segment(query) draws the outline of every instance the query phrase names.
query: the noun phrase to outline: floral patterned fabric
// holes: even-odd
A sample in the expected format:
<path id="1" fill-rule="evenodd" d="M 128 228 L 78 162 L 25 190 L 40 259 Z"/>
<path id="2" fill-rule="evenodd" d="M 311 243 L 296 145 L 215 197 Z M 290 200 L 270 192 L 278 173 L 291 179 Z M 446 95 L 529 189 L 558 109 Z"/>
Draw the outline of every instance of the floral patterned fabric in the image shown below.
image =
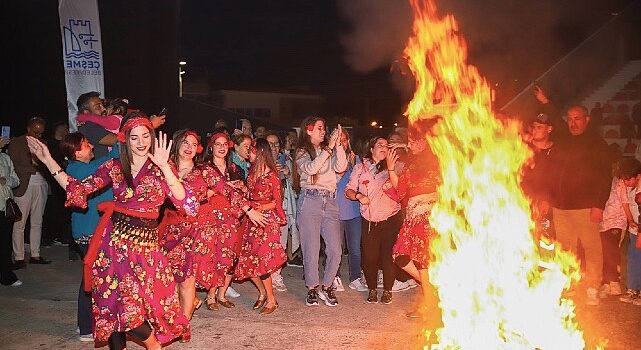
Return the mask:
<path id="1" fill-rule="evenodd" d="M 172 269 L 176 283 L 180 283 L 191 277 L 195 276 L 196 264 L 194 257 L 194 242 L 203 224 L 207 224 L 208 218 L 210 214 L 206 205 L 201 205 L 196 217 L 185 215 L 174 209 L 169 209 L 165 211 L 165 215 L 163 219 L 162 232 L 160 232 L 160 244 Z M 207 192 L 210 188 L 215 191 L 218 185 L 211 180 L 213 170 L 210 166 L 204 165 L 197 166 L 182 179 L 183 183 L 187 185 L 192 189 L 197 200 L 201 203 L 207 200 Z"/>
<path id="2" fill-rule="evenodd" d="M 437 198 L 436 190 L 440 182 L 440 175 L 438 169 L 438 161 L 431 152 L 427 151 L 420 155 L 413 156 L 409 161 L 407 166 L 399 177 L 398 189 L 388 186 L 385 192 L 393 199 L 402 202 L 407 199 L 406 215 L 396 242 L 392 249 L 393 258 L 404 255 L 413 260 L 419 269 L 428 267 L 429 261 L 429 241 L 436 234 L 429 223 L 432 207 Z"/>
<path id="3" fill-rule="evenodd" d="M 156 240 L 138 243 L 131 239 L 131 232 L 113 231 L 114 223 L 110 220 L 104 233 L 95 233 L 103 236 L 97 258 L 92 268 L 93 282 L 92 296 L 93 300 L 94 330 L 94 337 L 97 342 L 107 341 L 112 332 L 124 332 L 137 327 L 147 320 L 151 325 L 156 336 L 161 343 L 165 343 L 190 332 L 189 323 L 181 311 L 175 289 L 175 283 L 171 269 Z M 178 200 L 173 197 L 160 169 L 148 160 L 133 181 L 133 188 L 127 186 L 119 159 L 114 159 L 106 162 L 98 168 L 94 174 L 81 181 L 71 178 L 67 187 L 67 204 L 84 208 L 87 204 L 87 196 L 99 189 L 112 185 L 115 206 L 143 213 L 158 213 L 160 206 L 168 196 L 175 206 L 182 212 L 189 215 L 197 215 L 198 203 L 189 187 L 185 186 L 187 194 L 183 200 Z"/>
<path id="4" fill-rule="evenodd" d="M 247 195 L 252 207 L 257 207 L 258 205 L 275 203 L 276 208 L 262 211 L 267 220 L 267 225 L 263 227 L 255 225 L 246 216 L 243 220 L 240 231 L 242 232 L 242 246 L 237 267 L 235 271 L 235 279 L 242 280 L 272 273 L 284 265 L 287 260 L 287 255 L 280 242 L 280 226 L 287 224 L 286 216 L 282 207 L 282 201 L 281 183 L 277 175 L 270 170 L 268 173 L 260 176 L 248 176 L 248 183 L 249 191 Z"/>
<path id="5" fill-rule="evenodd" d="M 201 206 L 201 211 L 194 234 L 195 239 L 193 245 L 196 285 L 200 288 L 208 289 L 223 286 L 226 274 L 230 271 L 240 251 L 241 238 L 238 229 L 240 225 L 238 218 L 243 214 L 242 207 L 247 203 L 242 194 L 225 183 L 229 180 L 229 173 L 223 174 L 215 167 L 208 167 L 207 172 L 203 175 L 209 189 L 213 190 L 214 194 L 208 199 L 208 203 Z"/>

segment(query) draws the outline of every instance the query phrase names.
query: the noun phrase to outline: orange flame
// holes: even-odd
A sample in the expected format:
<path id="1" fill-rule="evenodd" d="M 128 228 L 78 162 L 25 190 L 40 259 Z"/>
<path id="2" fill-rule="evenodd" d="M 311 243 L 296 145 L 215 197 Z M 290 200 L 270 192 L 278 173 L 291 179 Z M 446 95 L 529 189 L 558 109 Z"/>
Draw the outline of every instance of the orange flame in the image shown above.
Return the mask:
<path id="1" fill-rule="evenodd" d="M 467 48 L 453 16 L 439 16 L 433 0 L 409 0 L 414 12 L 413 32 L 403 53 L 416 80 L 416 91 L 405 113 L 411 124 L 421 119 L 442 118 L 434 128 L 434 136 L 427 137 L 429 143 L 440 162 L 442 181 L 430 220 L 438 235 L 429 246 L 434 259 L 429 270 L 430 280 L 436 287 L 442 311 L 443 327 L 435 331 L 425 330 L 426 337 L 435 334 L 437 344 L 430 345 L 433 349 L 584 349 L 583 335 L 574 319 L 574 303 L 561 296 L 563 290 L 580 277 L 575 257 L 557 249 L 553 261 L 547 261 L 546 269 L 539 269 L 541 259 L 531 233 L 534 227 L 529 204 L 520 187 L 520 169 L 531 154 L 519 135 L 517 122 L 499 122 L 491 111 L 491 89 L 475 67 L 467 64 Z"/>

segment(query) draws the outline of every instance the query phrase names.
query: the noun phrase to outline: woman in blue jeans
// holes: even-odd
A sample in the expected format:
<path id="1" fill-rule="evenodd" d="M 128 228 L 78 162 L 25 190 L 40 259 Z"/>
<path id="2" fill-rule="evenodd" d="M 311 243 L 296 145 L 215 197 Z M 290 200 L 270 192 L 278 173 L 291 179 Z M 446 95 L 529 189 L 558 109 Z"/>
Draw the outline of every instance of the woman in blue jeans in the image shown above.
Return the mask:
<path id="1" fill-rule="evenodd" d="M 296 174 L 299 181 L 300 189 L 297 210 L 297 224 L 299 231 L 301 247 L 303 255 L 305 283 L 308 289 L 305 305 L 312 306 L 318 305 L 318 296 L 329 306 L 336 306 L 338 302 L 332 285 L 339 267 L 342 253 L 340 227 L 336 197 L 337 174 L 345 171 L 347 167 L 347 160 L 344 148 L 339 143 L 341 132 L 340 124 L 326 141 L 326 127 L 324 119 L 317 117 L 307 117 L 302 122 L 300 131 L 298 147 L 296 151 Z M 323 283 L 320 287 L 318 269 L 319 261 L 320 241 L 321 235 L 325 243 L 326 262 L 323 277 Z"/>
<path id="2" fill-rule="evenodd" d="M 340 230 L 341 236 L 345 236 L 348 251 L 349 271 L 349 287 L 358 291 L 368 291 L 367 287 L 361 282 L 361 225 L 360 202 L 348 199 L 345 195 L 345 190 L 351 174 L 355 165 L 360 162 L 360 158 L 352 151 L 350 143 L 349 135 L 346 130 L 342 130 L 342 134 L 340 138 L 340 143 L 346 151 L 346 156 L 348 161 L 348 165 L 346 170 L 343 174 L 339 174 L 340 178 L 337 184 L 337 196 L 336 198 L 339 209 Z M 334 288 L 338 291 L 344 291 L 339 271 L 334 281 Z"/>

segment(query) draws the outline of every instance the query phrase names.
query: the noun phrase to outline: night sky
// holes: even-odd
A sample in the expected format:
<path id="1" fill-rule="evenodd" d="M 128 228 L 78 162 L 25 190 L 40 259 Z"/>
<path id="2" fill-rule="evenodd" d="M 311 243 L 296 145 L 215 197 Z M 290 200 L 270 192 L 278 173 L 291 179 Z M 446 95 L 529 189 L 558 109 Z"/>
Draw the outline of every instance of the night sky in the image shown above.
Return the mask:
<path id="1" fill-rule="evenodd" d="M 232 89 L 274 92 L 323 94 L 326 98 L 326 117 L 349 116 L 364 120 L 396 118 L 400 115 L 412 91 L 398 88 L 413 85 L 400 75 L 394 61 L 399 57 L 411 28 L 411 13 L 406 0 L 243 0 L 239 1 L 221 0 L 99 0 L 105 62 L 105 97 L 131 97 L 136 105 L 152 113 L 165 106 L 176 111 L 178 86 L 176 71 L 178 59 L 187 61 L 185 81 L 208 80 L 213 89 Z M 528 2 L 520 0 L 438 1 L 442 12 L 454 13 L 469 47 L 470 59 L 492 83 L 499 83 L 497 106 L 508 100 L 602 25 L 627 4 L 630 0 L 541 0 Z M 0 123 L 13 126 L 17 135 L 28 118 L 38 115 L 53 121 L 66 119 L 65 82 L 60 58 L 61 42 L 56 1 L 48 0 L 0 1 L 0 9 L 7 15 L 0 25 L 3 29 L 2 46 L 10 63 L 3 66 L 3 91 L 8 91 L 0 103 Z"/>
<path id="2" fill-rule="evenodd" d="M 187 62 L 185 79 L 207 79 L 213 88 L 284 92 L 319 93 L 328 96 L 328 114 L 355 115 L 366 120 L 372 116 L 392 117 L 401 114 L 407 95 L 395 90 L 397 76 L 389 71 L 393 61 L 398 58 L 411 27 L 411 12 L 405 0 L 259 1 L 198 1 L 182 0 L 180 56 Z M 454 13 L 469 47 L 470 59 L 492 83 L 499 83 L 498 103 L 506 101 L 608 20 L 629 1 L 544 0 L 532 2 L 513 0 L 493 0 L 477 1 L 452 0 L 437 2 L 442 11 Z"/>

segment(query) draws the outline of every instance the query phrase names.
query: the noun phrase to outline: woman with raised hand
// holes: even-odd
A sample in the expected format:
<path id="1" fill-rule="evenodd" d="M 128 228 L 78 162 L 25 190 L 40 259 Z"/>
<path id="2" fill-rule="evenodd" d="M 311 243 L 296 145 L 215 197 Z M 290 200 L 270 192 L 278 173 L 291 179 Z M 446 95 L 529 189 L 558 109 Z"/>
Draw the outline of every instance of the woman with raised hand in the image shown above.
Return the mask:
<path id="1" fill-rule="evenodd" d="M 238 280 L 251 279 L 259 291 L 259 296 L 253 307 L 255 309 L 261 309 L 260 314 L 270 314 L 278 308 L 272 284 L 272 273 L 279 270 L 287 261 L 287 256 L 280 240 L 281 227 L 287 223 L 286 216 L 282 207 L 282 199 L 281 184 L 268 141 L 264 139 L 256 139 L 256 157 L 254 158 L 248 178 L 248 191 L 246 195 L 253 211 L 261 212 L 265 217 L 266 221 L 265 225 L 256 225 L 248 219 L 244 219 L 241 226 L 241 231 L 243 235 L 243 242 L 235 275 Z"/>
<path id="2" fill-rule="evenodd" d="M 434 296 L 432 287 L 429 281 L 428 273 L 429 259 L 429 243 L 435 233 L 429 221 L 432 208 L 437 198 L 437 189 L 441 181 L 438 159 L 428 146 L 424 135 L 415 127 L 411 127 L 408 136 L 409 140 L 408 145 L 410 153 L 407 164 L 399 175 L 399 171 L 389 171 L 389 179 L 393 190 L 387 192 L 391 198 L 399 202 L 407 202 L 406 214 L 396 242 L 392 250 L 395 263 L 421 284 L 423 300 L 417 309 L 408 313 L 407 317 L 420 317 L 425 315 L 429 307 L 429 303 Z M 391 149 L 387 157 L 387 169 L 395 169 L 398 158 L 397 150 Z M 434 125 L 432 120 L 428 125 Z"/>
<path id="3" fill-rule="evenodd" d="M 208 193 L 208 216 L 202 218 L 203 226 L 200 230 L 194 246 L 196 269 L 196 286 L 208 290 L 206 302 L 207 308 L 211 310 L 218 310 L 219 304 L 227 308 L 232 308 L 236 305 L 226 298 L 228 289 L 232 280 L 237 263 L 242 243 L 239 218 L 245 215 L 254 225 L 265 225 L 266 219 L 260 212 L 252 210 L 244 196 L 245 186 L 241 180 L 230 180 L 230 173 L 234 171 L 228 163 L 229 151 L 234 145 L 226 133 L 216 133 L 210 137 L 204 157 L 204 162 L 212 169 L 208 177 L 209 188 Z"/>
<path id="4" fill-rule="evenodd" d="M 360 202 L 360 213 L 362 217 L 361 229 L 362 259 L 362 267 L 369 291 L 366 303 L 378 303 L 377 280 L 379 262 L 381 262 L 383 274 L 383 292 L 380 299 L 381 303 L 389 305 L 392 301 L 392 289 L 394 285 L 396 276 L 396 267 L 392 258 L 392 248 L 395 244 L 402 220 L 401 205 L 386 193 L 392 188 L 389 183 L 390 173 L 397 171 L 394 167 L 388 168 L 387 158 L 389 149 L 388 141 L 382 137 L 375 137 L 370 140 L 364 160 L 355 166 L 345 190 L 345 195 L 348 199 Z"/>
<path id="5" fill-rule="evenodd" d="M 197 215 L 198 204 L 189 188 L 182 185 L 168 161 L 172 142 L 161 132 L 156 139 L 151 122 L 143 114 L 131 113 L 117 135 L 121 150 L 119 159 L 108 160 L 93 173 L 82 181 L 67 175 L 53 159 L 45 145 L 35 138 L 26 138 L 31 152 L 46 165 L 57 182 L 66 189 L 67 195 L 66 205 L 86 208 L 88 196 L 100 189 L 112 185 L 114 200 L 100 204 L 103 214 L 89 245 L 84 261 L 85 269 L 85 280 L 91 288 L 93 303 L 95 342 L 108 342 L 110 349 L 126 349 L 126 334 L 139 338 L 147 349 L 162 349 L 161 344 L 190 333 L 189 320 L 182 314 L 175 290 L 175 284 L 172 272 L 158 244 L 157 220 L 160 207 L 168 196 L 176 208 L 190 215 Z"/>
<path id="6" fill-rule="evenodd" d="M 200 204 L 197 216 L 191 216 L 175 208 L 167 208 L 164 213 L 162 222 L 159 229 L 160 235 L 160 244 L 172 269 L 175 281 L 178 285 L 178 294 L 182 310 L 185 316 L 190 320 L 195 309 L 199 308 L 203 301 L 196 299 L 195 286 L 195 267 L 193 247 L 195 238 L 200 227 L 199 222 L 208 217 L 207 205 L 207 190 L 210 185 L 207 181 L 212 169 L 195 161 L 197 154 L 201 153 L 200 136 L 192 130 L 184 129 L 175 134 L 170 156 L 170 163 L 177 169 L 179 179 L 183 184 L 187 184 L 192 189 L 197 200 Z M 182 342 L 190 341 L 188 337 L 183 337 Z"/>
<path id="7" fill-rule="evenodd" d="M 308 291 L 305 303 L 309 306 L 317 306 L 319 296 L 327 306 L 338 306 L 338 301 L 333 290 L 333 282 L 339 267 L 342 253 L 340 227 L 336 197 L 337 175 L 345 171 L 347 167 L 347 160 L 345 151 L 339 140 L 341 133 L 340 124 L 326 141 L 326 125 L 324 119 L 319 117 L 307 117 L 302 121 L 299 140 L 295 158 L 300 190 L 297 208 L 297 222 L 303 255 L 305 283 Z M 318 268 L 319 262 L 320 241 L 321 235 L 325 243 L 326 260 L 322 286 L 320 285 Z"/>

